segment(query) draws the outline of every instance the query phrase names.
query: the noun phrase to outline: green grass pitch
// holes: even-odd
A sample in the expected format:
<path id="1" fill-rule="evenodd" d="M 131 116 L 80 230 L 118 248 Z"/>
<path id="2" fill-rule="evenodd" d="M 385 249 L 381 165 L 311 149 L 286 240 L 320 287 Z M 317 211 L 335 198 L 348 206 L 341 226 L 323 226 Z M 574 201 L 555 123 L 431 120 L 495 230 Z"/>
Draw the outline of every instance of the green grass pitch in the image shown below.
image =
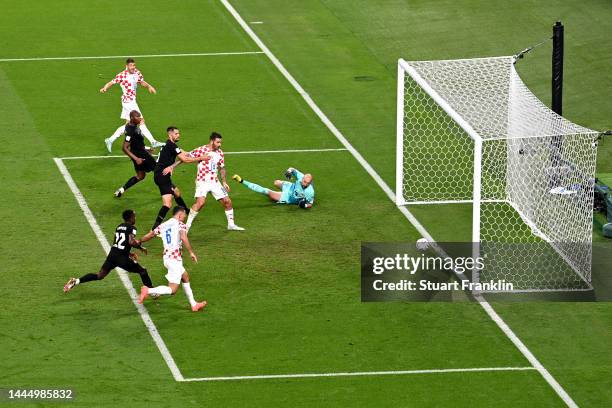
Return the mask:
<path id="1" fill-rule="evenodd" d="M 102 142 L 120 123 L 119 89 L 100 96 L 98 89 L 122 68 L 122 58 L 48 61 L 0 61 L 0 111 L 4 247 L 1 268 L 4 283 L 0 297 L 0 388 L 74 388 L 73 407 L 230 406 L 428 406 L 432 407 L 563 406 L 563 401 L 536 370 L 433 373 L 376 376 L 261 379 L 206 382 L 176 382 L 115 273 L 64 295 L 60 289 L 68 277 L 97 271 L 105 254 L 54 162 L 53 157 L 108 155 Z M 275 204 L 231 181 L 237 223 L 247 229 L 244 233 L 227 233 L 222 208 L 210 198 L 189 234 L 201 262 L 186 262 L 195 295 L 211 302 L 205 313 L 191 314 L 182 293 L 145 305 L 184 377 L 266 375 L 531 366 L 477 303 L 361 303 L 359 281 L 360 242 L 413 241 L 421 237 L 348 151 L 226 155 L 227 170 L 269 187 L 289 165 L 314 173 L 317 201 L 311 212 Z M 340 130 L 390 186 L 394 186 L 396 61 L 509 55 L 549 35 L 551 23 L 560 18 L 566 25 L 566 80 L 564 113 L 570 120 L 595 129 L 610 128 L 610 99 L 604 88 L 612 81 L 607 23 L 612 16 L 612 5 L 603 1 L 508 2 L 450 1 L 326 1 L 234 0 L 234 6 L 255 31 Z M 338 149 L 342 146 L 264 54 L 139 58 L 136 63 L 159 94 L 150 95 L 140 88 L 139 103 L 154 135 L 161 140 L 166 125 L 181 127 L 183 148 L 199 146 L 213 128 L 223 133 L 225 152 L 300 149 Z M 260 51 L 218 0 L 197 0 L 133 2 L 61 0 L 50 2 L 0 0 L 0 58 L 99 56 Z M 612 307 L 607 303 L 493 303 L 494 308 L 579 406 L 612 406 Z M 131 163 L 123 157 L 64 161 L 108 239 L 125 208 L 135 208 L 140 233 L 150 226 L 161 203 L 150 175 L 118 201 L 111 193 L 133 174 Z M 470 212 L 466 206 L 415 207 L 417 217 L 439 241 L 469 239 Z M 548 43 L 527 56 L 518 66 L 523 79 L 538 96 L 548 103 L 550 48 Z M 190 205 L 193 201 L 195 165 L 183 165 L 175 172 L 175 180 Z M 164 281 L 158 240 L 151 242 L 149 256 L 140 258 L 157 284 Z M 601 144 L 597 171 L 609 180 L 612 168 L 612 140 Z M 611 243 L 595 233 L 596 245 L 612 249 Z M 612 266 L 612 256 L 596 262 Z"/>

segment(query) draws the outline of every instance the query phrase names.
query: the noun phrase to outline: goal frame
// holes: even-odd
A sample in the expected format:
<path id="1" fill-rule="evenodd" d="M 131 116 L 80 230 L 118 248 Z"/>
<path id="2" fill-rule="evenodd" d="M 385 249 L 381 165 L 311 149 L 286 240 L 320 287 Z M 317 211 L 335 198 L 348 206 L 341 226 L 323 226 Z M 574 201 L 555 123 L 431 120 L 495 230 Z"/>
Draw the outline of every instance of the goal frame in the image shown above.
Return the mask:
<path id="1" fill-rule="evenodd" d="M 547 292 L 572 291 L 587 291 L 593 288 L 591 282 L 580 273 L 578 267 L 555 245 L 553 241 L 525 216 L 513 203 L 506 200 L 482 200 L 482 167 L 483 143 L 487 142 L 470 124 L 464 117 L 460 114 L 404 59 L 399 59 L 397 67 L 397 95 L 396 150 L 396 182 L 395 201 L 397 206 L 441 204 L 468 203 L 472 205 L 472 229 L 471 234 L 473 259 L 481 256 L 481 203 L 485 202 L 502 203 L 508 204 L 514 208 L 526 224 L 554 249 L 557 254 L 561 257 L 586 285 L 585 288 L 573 289 L 523 289 L 513 290 L 513 292 Z M 406 73 L 470 138 L 473 142 L 473 189 L 471 199 L 445 200 L 409 201 L 405 200 L 403 192 L 404 180 L 404 172 L 403 163 L 406 152 L 404 142 L 405 89 Z M 479 270 L 473 270 L 472 281 L 479 282 Z M 457 59 L 451 61 L 471 61 L 490 58 L 473 58 L 471 59 Z M 514 60 L 513 56 L 495 58 L 510 58 Z M 434 62 L 432 61 L 418 61 L 422 62 Z"/>

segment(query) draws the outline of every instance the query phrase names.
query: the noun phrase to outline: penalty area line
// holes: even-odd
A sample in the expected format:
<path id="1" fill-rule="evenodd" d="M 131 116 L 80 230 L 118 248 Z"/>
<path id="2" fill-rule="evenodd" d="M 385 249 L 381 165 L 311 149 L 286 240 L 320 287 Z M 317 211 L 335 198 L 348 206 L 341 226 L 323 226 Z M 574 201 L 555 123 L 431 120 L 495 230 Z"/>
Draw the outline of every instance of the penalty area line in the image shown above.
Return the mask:
<path id="1" fill-rule="evenodd" d="M 146 308 L 137 301 L 138 295 L 129 278 L 126 271 L 120 268 L 115 268 L 123 285 L 127 291 L 142 320 L 176 381 L 184 381 L 184 378 L 155 325 L 150 316 Z M 86 201 L 61 158 L 53 158 L 59 170 L 73 194 L 90 226 L 102 247 L 105 253 L 109 252 L 111 247 L 95 218 Z"/>
<path id="2" fill-rule="evenodd" d="M 518 371 L 536 371 L 535 367 L 485 367 L 483 368 L 461 368 L 439 369 L 408 370 L 392 371 L 377 371 L 355 372 L 319 373 L 288 374 L 272 375 L 233 376 L 192 378 L 185 378 L 181 381 L 188 382 L 200 382 L 223 381 L 272 379 L 312 378 L 329 377 L 377 376 L 394 375 L 442 374 L 440 373 L 458 373 L 481 372 Z"/>
<path id="3" fill-rule="evenodd" d="M 259 154 L 291 153 L 327 152 L 347 151 L 347 148 L 330 148 L 328 149 L 298 149 L 276 150 L 247 151 L 232 151 L 224 152 L 225 155 L 236 155 Z M 123 158 L 126 158 L 126 155 L 108 155 L 104 156 L 77 156 L 65 157 L 57 158 L 60 160 L 70 160 L 93 159 Z"/>
<path id="4" fill-rule="evenodd" d="M 175 57 L 187 57 L 210 56 L 228 56 L 251 55 L 263 54 L 263 51 L 245 51 L 241 52 L 218 52 L 196 53 L 159 54 L 131 55 L 94 56 L 84 56 L 62 57 L 42 57 L 20 58 L 6 58 L 0 59 L 0 62 L 16 62 L 39 61 L 57 61 L 80 60 L 96 60 L 107 59 L 132 58 L 152 58 Z"/>

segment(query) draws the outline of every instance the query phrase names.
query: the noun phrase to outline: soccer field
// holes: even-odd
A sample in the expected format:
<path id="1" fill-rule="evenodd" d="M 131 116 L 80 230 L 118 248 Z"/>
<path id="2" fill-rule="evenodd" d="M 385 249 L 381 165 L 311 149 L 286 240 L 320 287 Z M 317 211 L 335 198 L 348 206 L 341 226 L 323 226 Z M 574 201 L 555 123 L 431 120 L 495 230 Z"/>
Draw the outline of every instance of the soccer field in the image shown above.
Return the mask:
<path id="1" fill-rule="evenodd" d="M 352 406 L 484 407 L 493 406 L 612 406 L 612 308 L 609 303 L 539 302 L 430 302 L 360 302 L 360 246 L 362 242 L 413 242 L 423 236 L 380 186 L 395 186 L 395 103 L 397 58 L 424 60 L 512 54 L 548 36 L 556 18 L 567 24 L 565 114 L 571 120 L 594 129 L 611 128 L 609 91 L 612 80 L 607 23 L 612 16 L 612 4 L 600 1 L 562 1 L 549 4 L 492 2 L 262 1 L 153 1 L 130 4 L 108 1 L 0 2 L 0 126 L 5 131 L 2 162 L 6 245 L 3 257 L 4 294 L 0 298 L 1 343 L 0 388 L 71 388 L 76 394 L 70 406 Z M 131 162 L 121 155 L 119 141 L 108 155 L 103 142 L 121 123 L 118 86 L 103 95 L 97 91 L 121 69 L 126 56 L 134 56 L 147 81 L 159 90 L 156 96 L 139 90 L 138 102 L 156 139 L 164 140 L 167 125 L 181 128 L 180 146 L 187 150 L 205 144 L 212 129 L 222 133 L 227 171 L 268 187 L 290 166 L 313 173 L 317 204 L 308 212 L 293 206 L 280 206 L 230 180 L 237 224 L 247 231 L 228 233 L 222 207 L 210 197 L 188 234 L 200 263 L 185 261 L 195 295 L 210 302 L 203 313 L 190 313 L 183 293 L 137 306 L 131 297 L 142 283 L 136 275 L 122 281 L 114 271 L 103 281 L 81 286 L 65 295 L 60 288 L 69 277 L 98 271 L 123 209 L 135 209 L 140 236 L 152 225 L 161 202 L 151 174 L 118 200 L 111 193 L 134 174 Z M 471 218 L 468 206 L 448 205 L 410 209 L 425 229 L 438 241 L 469 241 Z M 524 81 L 548 104 L 550 47 L 547 43 L 517 65 Z M 149 242 L 149 255 L 140 257 L 156 285 L 165 281 L 160 241 Z M 195 165 L 183 164 L 172 176 L 188 203 L 193 204 Z M 612 174 L 612 140 L 603 142 L 599 151 L 598 173 Z M 612 244 L 595 233 L 594 241 L 609 254 L 594 263 L 612 268 Z"/>

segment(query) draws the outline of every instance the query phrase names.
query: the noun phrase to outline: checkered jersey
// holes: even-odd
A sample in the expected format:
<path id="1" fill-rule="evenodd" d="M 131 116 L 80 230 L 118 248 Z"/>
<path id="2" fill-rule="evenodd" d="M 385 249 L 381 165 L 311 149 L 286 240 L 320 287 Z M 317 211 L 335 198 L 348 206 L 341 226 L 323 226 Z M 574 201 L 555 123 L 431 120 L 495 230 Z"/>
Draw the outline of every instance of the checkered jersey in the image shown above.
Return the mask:
<path id="1" fill-rule="evenodd" d="M 164 248 L 163 257 L 169 259 L 182 260 L 181 251 L 182 253 L 182 242 L 180 238 L 180 231 L 184 231 L 187 232 L 187 228 L 185 224 L 179 221 L 175 218 L 172 218 L 161 224 L 153 230 L 154 234 L 158 236 L 162 239 Z"/>
<path id="2" fill-rule="evenodd" d="M 201 157 L 207 153 L 212 156 L 209 160 L 198 162 L 196 181 L 218 181 L 217 170 L 220 168 L 224 167 L 224 152 L 220 149 L 212 151 L 209 145 L 205 145 L 195 149 L 189 153 L 189 156 L 195 158 Z"/>
<path id="3" fill-rule="evenodd" d="M 136 97 L 136 91 L 138 84 L 143 82 L 144 80 L 143 76 L 140 71 L 136 70 L 132 75 L 126 68 L 125 70 L 117 74 L 111 82 L 114 84 L 120 84 L 123 92 L 122 98 L 122 102 L 126 103 L 128 102 L 135 101 Z"/>

